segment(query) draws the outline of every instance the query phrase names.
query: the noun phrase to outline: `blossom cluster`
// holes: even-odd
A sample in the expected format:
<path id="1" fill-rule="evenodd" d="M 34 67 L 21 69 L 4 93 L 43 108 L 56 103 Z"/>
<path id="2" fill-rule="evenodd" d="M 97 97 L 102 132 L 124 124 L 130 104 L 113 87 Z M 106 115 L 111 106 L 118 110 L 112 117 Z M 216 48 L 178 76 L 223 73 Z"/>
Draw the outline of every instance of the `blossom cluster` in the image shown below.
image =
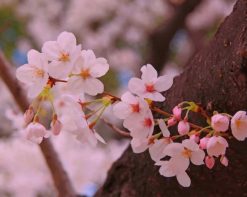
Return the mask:
<path id="1" fill-rule="evenodd" d="M 173 80 L 169 75 L 159 76 L 157 72 L 152 65 L 148 64 L 141 67 L 141 78 L 131 78 L 128 84 L 128 90 L 120 98 L 104 92 L 104 85 L 98 78 L 106 74 L 110 67 L 105 58 L 97 58 L 92 50 L 81 50 L 81 46 L 77 45 L 75 36 L 71 33 L 63 32 L 58 37 L 56 41 L 48 41 L 43 45 L 41 53 L 34 50 L 28 52 L 28 63 L 18 68 L 16 74 L 17 78 L 27 86 L 29 97 L 34 99 L 24 115 L 26 126 L 23 132 L 26 138 L 40 144 L 44 138 L 52 135 L 59 135 L 61 131 L 71 132 L 81 142 L 95 146 L 98 140 L 105 143 L 104 139 L 95 131 L 95 126 L 107 107 L 113 106 L 113 114 L 123 121 L 123 126 L 128 129 L 132 148 L 135 153 L 141 153 L 148 149 L 151 157 L 160 168 L 159 173 L 166 177 L 176 177 L 180 185 L 186 187 L 190 186 L 191 181 L 186 171 L 191 163 L 195 165 L 205 165 L 210 169 L 214 167 L 215 162 L 218 158 L 222 165 L 227 166 L 228 162 L 226 151 L 229 145 L 227 140 L 232 137 L 242 142 L 247 136 L 247 115 L 245 111 L 238 111 L 234 116 L 224 113 L 215 112 L 211 117 L 197 103 L 185 101 L 174 107 L 171 114 L 155 106 L 155 102 L 164 102 L 165 98 L 162 93 L 172 86 Z M 46 102 L 50 103 L 52 110 L 50 128 L 46 128 L 42 122 L 42 111 Z M 206 120 L 206 126 L 197 125 L 190 122 L 190 113 L 197 113 Z M 94 100 L 86 100 L 84 95 L 99 96 Z M 153 112 L 163 116 L 157 119 L 153 117 Z"/>

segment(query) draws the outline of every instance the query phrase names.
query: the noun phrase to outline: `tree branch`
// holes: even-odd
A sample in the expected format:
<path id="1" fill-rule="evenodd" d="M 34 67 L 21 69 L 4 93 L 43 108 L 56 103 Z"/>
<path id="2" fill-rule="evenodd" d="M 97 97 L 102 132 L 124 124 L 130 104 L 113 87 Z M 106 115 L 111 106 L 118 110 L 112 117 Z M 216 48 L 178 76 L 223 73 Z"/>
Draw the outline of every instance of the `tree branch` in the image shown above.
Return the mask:
<path id="1" fill-rule="evenodd" d="M 163 26 L 150 35 L 150 55 L 148 59 L 148 62 L 155 66 L 156 69 L 159 73 L 163 68 L 163 66 L 167 60 L 169 55 L 169 47 L 172 40 L 174 36 L 179 29 L 183 28 L 185 21 L 187 17 L 202 1 L 203 0 L 186 0 L 180 5 L 176 6 L 175 9 L 175 13 L 167 23 L 162 25 Z"/>

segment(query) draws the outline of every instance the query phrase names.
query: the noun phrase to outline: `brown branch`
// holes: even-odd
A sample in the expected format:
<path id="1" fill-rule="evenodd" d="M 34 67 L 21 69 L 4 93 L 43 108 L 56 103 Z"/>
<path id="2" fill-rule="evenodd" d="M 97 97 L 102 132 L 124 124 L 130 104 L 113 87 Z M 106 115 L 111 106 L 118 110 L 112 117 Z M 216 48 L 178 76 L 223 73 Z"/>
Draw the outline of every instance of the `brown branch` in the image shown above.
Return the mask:
<path id="1" fill-rule="evenodd" d="M 163 68 L 163 66 L 167 60 L 170 52 L 169 48 L 172 40 L 174 36 L 178 30 L 184 27 L 185 21 L 188 15 L 200 4 L 202 0 L 185 0 L 184 2 L 179 5 L 175 7 L 175 13 L 167 23 L 163 24 L 161 28 L 157 29 L 155 32 L 150 35 L 150 57 L 148 58 L 148 62 L 155 66 L 156 69 L 159 73 Z"/>
<path id="2" fill-rule="evenodd" d="M 67 174 L 63 167 L 58 155 L 49 139 L 45 139 L 40 145 L 41 150 L 43 154 L 49 168 L 55 185 L 58 191 L 59 196 L 62 197 L 73 197 L 77 196 Z M 4 57 L 3 53 L 0 50 L 0 75 L 10 91 L 15 101 L 23 113 L 28 108 L 29 104 L 29 102 L 24 92 L 15 77 L 13 70 L 11 66 Z"/>
<path id="3" fill-rule="evenodd" d="M 112 130 L 116 131 L 116 132 L 125 137 L 130 138 L 131 138 L 130 133 L 127 132 L 120 129 L 114 125 L 112 124 L 107 120 L 103 118 L 101 118 L 104 122 L 105 123 L 111 128 L 112 128 Z"/>

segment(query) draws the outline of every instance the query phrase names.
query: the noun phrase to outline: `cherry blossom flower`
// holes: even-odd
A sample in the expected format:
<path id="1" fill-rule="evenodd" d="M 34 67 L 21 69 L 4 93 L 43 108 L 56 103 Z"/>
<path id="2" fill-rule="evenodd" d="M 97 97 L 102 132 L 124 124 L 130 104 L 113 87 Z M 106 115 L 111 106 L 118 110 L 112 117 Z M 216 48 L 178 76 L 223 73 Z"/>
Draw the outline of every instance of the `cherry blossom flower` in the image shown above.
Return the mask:
<path id="1" fill-rule="evenodd" d="M 33 107 L 30 106 L 26 111 L 23 116 L 24 118 L 24 122 L 27 124 L 29 124 L 32 120 L 34 116 L 34 112 Z"/>
<path id="2" fill-rule="evenodd" d="M 181 107 L 175 106 L 172 111 L 173 113 L 174 118 L 179 121 L 181 119 L 181 115 L 182 111 Z"/>
<path id="3" fill-rule="evenodd" d="M 222 156 L 220 159 L 221 164 L 225 166 L 226 167 L 227 167 L 229 162 L 226 156 Z"/>
<path id="4" fill-rule="evenodd" d="M 149 107 L 146 101 L 143 99 L 139 97 L 133 95 L 129 92 L 127 92 L 123 94 L 121 98 L 122 101 L 114 105 L 113 110 L 113 112 L 118 118 L 123 119 L 129 118 L 130 116 L 140 116 L 145 113 L 149 110 Z M 135 117 L 131 117 L 133 118 Z"/>
<path id="5" fill-rule="evenodd" d="M 220 136 L 214 136 L 210 138 L 207 143 L 207 152 L 209 156 L 213 156 L 217 157 L 221 155 L 225 155 L 226 149 L 228 147 L 228 143 L 225 138 L 224 138 Z"/>
<path id="6" fill-rule="evenodd" d="M 245 140 L 245 139 L 247 136 L 247 115 L 245 111 L 239 111 L 232 117 L 231 122 L 231 128 L 233 136 L 238 140 L 241 141 Z"/>
<path id="7" fill-rule="evenodd" d="M 48 71 L 50 76 L 60 79 L 66 78 L 69 75 L 73 68 L 75 62 L 78 58 L 80 55 L 81 45 L 77 46 L 76 43 L 76 39 L 74 35 L 74 34 L 67 32 L 63 32 L 58 36 L 56 41 L 51 41 L 45 42 L 42 48 L 42 51 L 46 56 L 51 63 L 49 63 Z"/>
<path id="8" fill-rule="evenodd" d="M 25 138 L 35 143 L 36 143 L 40 144 L 42 141 L 44 137 L 48 137 L 48 133 L 45 127 L 41 124 L 37 122 L 33 122 L 31 123 L 23 130 L 23 134 Z"/>
<path id="9" fill-rule="evenodd" d="M 28 60 L 28 64 L 25 64 L 17 69 L 16 71 L 16 75 L 17 79 L 27 85 L 28 91 L 28 96 L 32 98 L 36 97 L 42 90 L 46 85 L 49 77 L 47 72 L 46 71 L 48 65 L 48 61 L 46 59 L 44 55 L 35 50 L 30 50 L 27 55 Z"/>
<path id="10" fill-rule="evenodd" d="M 155 142 L 153 143 L 149 146 L 149 153 L 151 157 L 151 159 L 157 162 L 158 161 L 165 156 L 164 149 L 165 151 L 166 146 L 172 142 L 169 138 L 162 138 L 158 140 L 157 139 L 153 141 Z"/>
<path id="11" fill-rule="evenodd" d="M 130 135 L 134 138 L 146 138 L 152 135 L 154 127 L 154 123 L 153 116 L 151 110 L 148 110 L 147 113 L 143 114 L 142 116 L 138 116 L 134 118 L 131 118 L 131 117 L 124 120 L 123 125 L 126 128 L 130 131 Z"/>
<path id="12" fill-rule="evenodd" d="M 180 122 L 179 120 L 178 127 L 178 133 L 181 135 L 185 135 L 189 132 L 190 128 L 190 127 L 189 123 L 185 120 L 181 120 Z"/>
<path id="13" fill-rule="evenodd" d="M 202 149 L 207 149 L 207 144 L 210 138 L 208 137 L 202 137 L 204 138 L 200 139 L 200 142 L 199 147 Z"/>
<path id="14" fill-rule="evenodd" d="M 96 78 L 98 78 L 106 74 L 106 73 L 109 69 L 109 66 L 106 59 L 102 58 L 96 58 L 95 55 L 92 50 L 83 50 L 80 56 L 75 63 L 75 66 L 72 72 L 72 76 L 69 78 L 68 82 L 68 86 L 72 93 L 76 93 L 77 94 L 83 92 L 84 92 L 90 95 L 94 96 L 104 91 L 104 87 L 103 83 L 99 80 Z"/>
<path id="15" fill-rule="evenodd" d="M 149 146 L 149 139 L 147 138 L 132 138 L 131 142 L 131 146 L 134 153 L 141 153 L 145 151 Z"/>
<path id="16" fill-rule="evenodd" d="M 196 142 L 197 144 L 200 140 L 200 139 L 198 135 L 194 134 L 190 136 L 190 140 L 192 140 Z M 200 148 L 201 148 L 201 147 L 200 146 Z"/>
<path id="17" fill-rule="evenodd" d="M 205 163 L 208 168 L 211 169 L 213 168 L 215 164 L 215 160 L 214 157 L 206 156 L 205 159 Z"/>
<path id="18" fill-rule="evenodd" d="M 164 151 L 164 154 L 171 157 L 170 160 L 166 161 L 157 162 L 158 165 L 162 165 L 159 171 L 161 175 L 168 177 L 171 177 L 176 176 L 177 179 L 180 184 L 185 187 L 189 187 L 191 183 L 191 181 L 188 175 L 185 171 L 186 171 L 189 165 L 190 161 L 194 164 L 196 165 L 200 165 L 204 164 L 203 160 L 204 160 L 205 155 L 204 151 L 199 148 L 198 143 L 197 145 L 194 141 L 187 139 L 180 143 L 172 143 L 167 145 Z"/>
<path id="19" fill-rule="evenodd" d="M 177 123 L 177 119 L 174 117 L 172 117 L 168 119 L 168 127 L 175 125 Z"/>
<path id="20" fill-rule="evenodd" d="M 85 114 L 82 110 L 81 106 L 76 100 L 73 96 L 66 95 L 62 97 L 63 106 L 61 110 L 61 106 L 59 104 L 55 105 L 56 109 L 57 112 L 58 110 L 59 119 L 63 125 L 62 130 L 69 132 L 75 135 L 77 140 L 84 144 L 88 144 L 92 146 L 96 146 L 97 144 L 97 140 L 102 141 L 100 142 L 105 143 L 104 139 L 97 133 L 94 129 L 90 128 L 89 124 L 85 118 Z"/>
<path id="21" fill-rule="evenodd" d="M 62 124 L 58 119 L 54 119 L 51 123 L 51 130 L 54 135 L 59 135 L 60 131 L 61 133 L 62 128 Z"/>
<path id="22" fill-rule="evenodd" d="M 228 130 L 229 124 L 229 117 L 226 116 L 221 114 L 215 114 L 217 115 L 213 115 L 211 119 L 211 124 L 212 128 L 216 131 L 219 131 L 224 132 Z"/>
<path id="23" fill-rule="evenodd" d="M 142 66 L 141 70 L 142 74 L 141 79 L 137 78 L 132 78 L 129 82 L 128 86 L 130 91 L 135 94 L 141 97 L 150 99 L 154 101 L 164 101 L 165 97 L 159 92 L 163 92 L 169 89 L 172 85 L 173 81 L 171 77 L 169 76 L 164 76 L 158 77 L 157 71 L 156 71 L 152 65 L 148 64 L 143 66 Z"/>

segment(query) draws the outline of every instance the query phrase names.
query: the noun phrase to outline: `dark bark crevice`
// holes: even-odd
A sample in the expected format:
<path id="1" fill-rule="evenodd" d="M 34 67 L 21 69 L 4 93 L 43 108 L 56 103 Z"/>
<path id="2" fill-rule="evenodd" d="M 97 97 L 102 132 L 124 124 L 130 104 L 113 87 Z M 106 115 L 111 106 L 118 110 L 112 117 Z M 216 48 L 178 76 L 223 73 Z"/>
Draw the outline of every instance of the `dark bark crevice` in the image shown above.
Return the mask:
<path id="1" fill-rule="evenodd" d="M 179 77 L 175 78 L 173 87 L 169 91 L 165 93 L 167 100 L 161 105 L 164 109 L 169 111 L 178 103 L 185 100 L 191 100 L 200 103 L 205 109 L 210 105 L 211 111 L 215 110 L 232 114 L 239 110 L 247 110 L 247 82 L 246 61 L 247 39 L 247 0 L 238 0 L 231 14 L 220 27 L 214 38 L 205 49 L 196 54 L 194 58 L 189 63 L 184 72 Z M 227 151 L 227 157 L 229 157 L 229 167 L 224 167 L 218 163 L 211 171 L 204 166 L 195 166 L 191 165 L 187 172 L 190 176 L 192 180 L 191 188 L 183 188 L 177 183 L 176 178 L 166 178 L 159 175 L 158 168 L 151 159 L 147 152 L 140 154 L 134 154 L 129 146 L 122 156 L 113 166 L 109 172 L 106 182 L 96 195 L 98 197 L 104 196 L 111 197 L 119 196 L 124 197 L 130 197 L 134 196 L 147 197 L 155 196 L 159 197 L 170 196 L 247 196 L 247 172 L 246 168 L 247 164 L 247 145 L 246 141 L 240 142 L 233 139 L 230 142 L 230 147 Z"/>

